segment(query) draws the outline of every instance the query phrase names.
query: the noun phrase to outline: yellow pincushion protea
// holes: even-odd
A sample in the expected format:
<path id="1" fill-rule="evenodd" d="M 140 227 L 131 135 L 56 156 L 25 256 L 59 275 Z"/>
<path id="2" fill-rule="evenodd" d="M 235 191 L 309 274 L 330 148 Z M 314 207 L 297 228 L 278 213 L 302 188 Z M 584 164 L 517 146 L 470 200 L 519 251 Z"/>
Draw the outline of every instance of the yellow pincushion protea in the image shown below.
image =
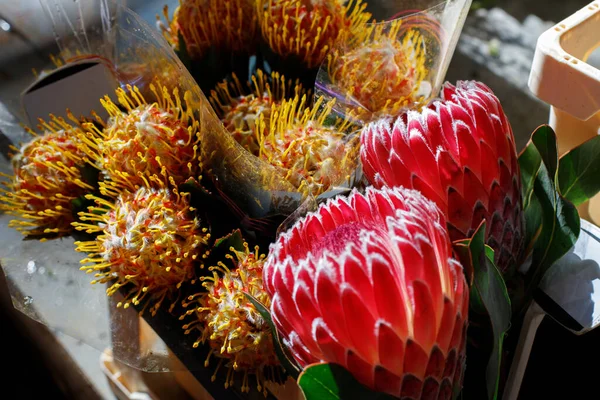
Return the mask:
<path id="1" fill-rule="evenodd" d="M 199 135 L 199 123 L 195 119 L 188 100 L 189 92 L 184 94 L 185 106 L 181 101 L 177 87 L 171 92 L 164 86 L 155 87 L 152 83 L 150 88 L 154 94 L 156 101 L 147 102 L 136 87 L 128 86 L 129 94 L 119 87 L 116 92 L 120 105 L 125 109 L 125 113 L 107 97 L 100 101 L 110 115 L 110 119 L 102 131 L 90 124 L 88 134 L 81 136 L 86 145 L 85 149 L 90 158 L 95 159 L 107 179 L 101 185 L 101 194 L 116 197 L 124 190 L 135 192 L 140 186 L 161 187 L 166 184 L 177 186 L 189 178 L 198 176 L 199 164 L 197 158 Z"/>
<path id="2" fill-rule="evenodd" d="M 424 41 L 417 30 L 411 29 L 401 32 L 402 20 L 396 20 L 389 24 L 370 24 L 357 31 L 349 41 L 349 47 L 337 49 L 328 55 L 328 72 L 333 84 L 339 88 L 347 99 L 359 106 L 357 114 L 363 116 L 367 114 L 382 115 L 395 115 L 401 109 L 424 100 L 419 97 L 418 91 L 427 73 Z"/>
<path id="3" fill-rule="evenodd" d="M 328 51 L 333 48 L 337 40 L 350 31 L 357 29 L 371 18 L 370 14 L 365 12 L 366 4 L 359 0 L 351 0 L 346 4 L 346 0 L 256 0 L 258 20 L 264 38 L 274 52 L 284 57 L 292 55 L 303 61 L 308 68 L 318 67 L 325 58 Z"/>
<path id="4" fill-rule="evenodd" d="M 164 6 L 163 13 L 168 26 L 165 26 L 157 15 L 158 24 L 166 40 L 178 51 L 182 51 L 180 37 L 184 40 L 187 52 L 192 59 L 200 58 L 212 47 L 233 52 L 250 51 L 256 43 L 256 16 L 252 0 L 180 0 L 179 4 L 170 20 L 168 6 Z"/>
<path id="5" fill-rule="evenodd" d="M 306 96 L 294 98 L 272 106 L 271 117 L 268 125 L 261 116 L 258 135 L 260 148 L 258 157 L 287 172 L 285 178 L 303 195 L 318 195 L 326 191 L 333 185 L 346 181 L 357 166 L 359 146 L 357 135 L 347 134 L 352 125 L 349 119 L 340 120 L 333 115 L 334 100 L 325 104 L 321 96 L 311 108 L 306 106 Z M 335 123 L 326 125 L 325 120 L 335 118 Z"/>
<path id="6" fill-rule="evenodd" d="M 226 256 L 233 261 L 234 268 L 230 269 L 222 262 L 210 269 L 214 275 L 201 278 L 206 291 L 189 297 L 189 302 L 183 305 L 191 308 L 180 319 L 193 315 L 195 320 L 182 326 L 187 335 L 196 329 L 202 334 L 194 344 L 194 348 L 207 341 L 211 349 L 205 361 L 205 366 L 209 365 L 210 358 L 213 354 L 220 360 L 212 377 L 213 381 L 223 363 L 228 370 L 225 384 L 226 388 L 232 385 L 235 371 L 243 371 L 242 391 L 249 391 L 249 373 L 256 375 L 257 389 L 266 393 L 265 382 L 265 369 L 278 367 L 279 363 L 273 347 L 273 340 L 269 326 L 244 293 L 250 294 L 266 307 L 270 307 L 270 299 L 263 286 L 262 276 L 265 254 L 259 254 L 258 246 L 253 253 L 249 251 L 248 244 L 244 242 L 244 251 L 238 251 L 231 247 L 232 254 Z"/>
<path id="7" fill-rule="evenodd" d="M 201 228 L 199 222 L 192 214 L 194 209 L 189 206 L 188 194 L 164 188 L 152 189 L 142 187 L 134 193 L 124 193 L 113 203 L 91 195 L 86 196 L 96 202 L 96 206 L 90 207 L 88 212 L 80 213 L 80 222 L 73 223 L 75 229 L 93 234 L 100 233 L 95 240 L 84 242 L 75 242 L 77 251 L 88 253 L 88 257 L 80 262 L 84 265 L 81 269 L 89 273 L 95 273 L 95 279 L 91 284 L 113 282 L 107 290 L 107 295 L 111 296 L 122 287 L 130 285 L 131 289 L 125 294 L 125 300 L 117 305 L 127 308 L 130 304 L 139 305 L 148 295 L 154 303 L 150 313 L 155 314 L 167 295 L 172 294 L 185 282 L 194 280 L 196 275 L 195 268 L 203 268 L 202 259 L 207 257 L 207 244 L 210 238 L 206 228 Z M 151 303 L 147 301 L 145 308 Z"/>
<path id="8" fill-rule="evenodd" d="M 258 156 L 260 147 L 256 133 L 260 114 L 264 119 L 269 124 L 271 112 L 271 104 L 282 101 L 288 95 L 301 95 L 305 92 L 299 83 L 294 84 L 290 81 L 286 81 L 284 76 L 274 71 L 267 77 L 262 70 L 258 70 L 256 74 L 252 76 L 252 81 L 248 83 L 245 89 L 237 77 L 233 75 L 232 83 L 225 81 L 219 84 L 216 89 L 212 91 L 210 100 L 219 117 L 227 130 L 231 133 L 235 140 L 254 155 Z"/>
<path id="9" fill-rule="evenodd" d="M 82 169 L 86 164 L 86 155 L 79 147 L 78 136 L 79 128 L 66 123 L 64 119 L 52 116 L 49 122 L 40 121 L 39 129 L 45 133 L 38 135 L 27 127 L 28 132 L 34 136 L 33 140 L 18 149 L 12 160 L 14 176 L 5 176 L 9 180 L 0 183 L 6 188 L 0 190 L 0 209 L 20 219 L 10 221 L 9 226 L 14 227 L 28 237 L 36 237 L 61 236 L 67 235 L 72 231 L 71 222 L 74 221 L 73 210 L 71 201 L 95 189 L 83 180 Z"/>

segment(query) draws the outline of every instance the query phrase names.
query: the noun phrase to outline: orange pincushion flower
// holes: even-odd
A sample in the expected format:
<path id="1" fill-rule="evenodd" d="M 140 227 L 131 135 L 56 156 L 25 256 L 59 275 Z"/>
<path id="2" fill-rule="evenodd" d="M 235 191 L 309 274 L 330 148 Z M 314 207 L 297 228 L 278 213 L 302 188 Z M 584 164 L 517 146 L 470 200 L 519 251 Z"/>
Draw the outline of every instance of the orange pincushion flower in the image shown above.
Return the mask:
<path id="1" fill-rule="evenodd" d="M 370 19 L 370 13 L 363 12 L 367 5 L 360 0 L 350 1 L 346 5 L 344 0 L 256 0 L 258 19 L 262 34 L 266 41 L 274 52 L 282 56 L 294 55 L 304 62 L 308 68 L 314 68 L 319 66 L 328 52 L 342 35 L 359 27 Z"/>
<path id="2" fill-rule="evenodd" d="M 222 261 L 215 267 L 210 267 L 214 275 L 201 278 L 206 291 L 189 297 L 190 302 L 184 306 L 194 305 L 181 319 L 191 315 L 197 317 L 194 321 L 183 325 L 186 335 L 196 329 L 202 334 L 194 344 L 194 348 L 207 341 L 211 349 L 204 365 L 207 365 L 212 354 L 221 359 L 213 376 L 214 380 L 219 369 L 224 362 L 229 369 L 225 383 L 225 387 L 232 385 L 234 372 L 240 370 L 244 372 L 242 391 L 249 391 L 248 374 L 253 372 L 256 376 L 258 390 L 266 392 L 264 385 L 266 379 L 264 369 L 270 367 L 277 367 L 279 363 L 273 347 L 273 340 L 269 326 L 255 307 L 248 300 L 245 293 L 250 294 L 266 307 L 270 307 L 270 299 L 264 288 L 262 278 L 265 255 L 259 253 L 258 246 L 252 254 L 248 248 L 248 244 L 244 242 L 244 251 L 237 251 L 231 246 L 230 250 L 235 254 L 226 256 L 233 261 L 235 268 L 230 270 Z"/>
<path id="3" fill-rule="evenodd" d="M 181 102 L 177 87 L 171 94 L 166 87 L 160 87 L 158 92 L 153 84 L 149 86 L 155 95 L 156 101 L 148 104 L 137 88 L 128 86 L 129 94 L 119 88 L 117 94 L 119 102 L 127 111 L 123 112 L 107 96 L 101 102 L 111 117 L 102 132 L 90 124 L 90 132 L 82 138 L 87 145 L 86 153 L 97 160 L 107 179 L 101 186 L 101 192 L 114 198 L 124 189 L 133 191 L 142 186 L 151 187 L 168 183 L 175 186 L 183 182 L 191 176 L 197 176 L 199 167 L 197 157 L 199 124 L 194 118 L 188 99 L 189 93 L 184 94 L 185 106 Z"/>
<path id="4" fill-rule="evenodd" d="M 300 193 L 318 195 L 326 191 L 332 186 L 348 179 L 357 166 L 358 148 L 358 136 L 346 133 L 352 128 L 349 120 L 338 120 L 332 125 L 325 124 L 325 120 L 334 117 L 332 110 L 335 100 L 323 105 L 323 98 L 319 98 L 313 107 L 306 107 L 306 95 L 301 99 L 297 96 L 293 99 L 284 101 L 279 105 L 273 104 L 269 129 L 261 116 L 258 135 L 260 142 L 260 150 L 259 157 L 274 166 L 287 171 L 286 178 Z"/>
<path id="5" fill-rule="evenodd" d="M 164 26 L 157 15 L 159 26 L 166 40 L 178 51 L 182 51 L 180 37 L 184 40 L 187 52 L 193 60 L 202 56 L 212 47 L 235 52 L 248 51 L 253 48 L 256 40 L 256 16 L 252 0 L 180 0 L 180 5 L 176 8 L 171 21 L 167 6 L 162 10 L 168 26 Z"/>
<path id="6" fill-rule="evenodd" d="M 74 219 L 71 202 L 74 199 L 95 189 L 83 180 L 81 170 L 86 164 L 86 155 L 79 147 L 78 137 L 79 129 L 68 124 L 63 119 L 52 116 L 50 122 L 41 121 L 40 129 L 46 131 L 41 135 L 36 135 L 31 129 L 26 130 L 36 137 L 21 148 L 12 160 L 14 175 L 6 177 L 10 180 L 1 184 L 7 188 L 0 191 L 0 209 L 19 218 L 11 221 L 8 225 L 14 227 L 28 237 L 53 235 L 62 236 L 71 233 L 71 223 Z"/>
<path id="7" fill-rule="evenodd" d="M 256 134 L 259 117 L 262 114 L 265 121 L 269 124 L 271 112 L 271 105 L 280 102 L 289 94 L 301 95 L 305 92 L 299 83 L 294 84 L 290 81 L 286 81 L 285 77 L 277 72 L 272 72 L 268 77 L 259 69 L 256 74 L 252 76 L 252 82 L 248 82 L 245 90 L 236 75 L 233 76 L 233 82 L 229 83 L 225 81 L 219 84 L 211 94 L 211 101 L 226 129 L 231 133 L 235 140 L 254 155 L 258 157 L 259 147 L 258 138 Z"/>
<path id="8" fill-rule="evenodd" d="M 401 20 L 395 20 L 388 26 L 384 24 L 371 24 L 356 32 L 354 37 L 349 40 L 349 48 L 337 49 L 328 56 L 328 72 L 333 84 L 340 88 L 347 99 L 360 108 L 359 114 L 385 114 L 394 115 L 401 109 L 423 100 L 418 93 L 421 84 L 426 74 L 424 41 L 416 30 L 405 30 L 401 32 Z"/>
<path id="9" fill-rule="evenodd" d="M 128 284 L 132 285 L 123 302 L 117 305 L 127 308 L 131 304 L 138 305 L 148 295 L 155 301 L 150 313 L 154 314 L 168 294 L 175 292 L 184 282 L 194 280 L 196 266 L 203 267 L 200 260 L 207 257 L 206 247 L 210 236 L 206 228 L 201 228 L 197 219 L 192 216 L 193 208 L 189 206 L 188 193 L 180 193 L 175 189 L 151 189 L 142 187 L 134 193 L 123 193 L 114 204 L 100 198 L 89 195 L 85 196 L 95 201 L 97 205 L 89 208 L 89 212 L 79 214 L 82 221 L 73 223 L 76 230 L 100 234 L 94 241 L 76 242 L 77 251 L 89 253 L 88 257 L 80 262 L 87 265 L 80 268 L 88 273 L 95 273 L 96 279 L 90 283 L 101 283 L 114 282 L 107 290 L 107 295 L 112 295 L 120 288 Z"/>

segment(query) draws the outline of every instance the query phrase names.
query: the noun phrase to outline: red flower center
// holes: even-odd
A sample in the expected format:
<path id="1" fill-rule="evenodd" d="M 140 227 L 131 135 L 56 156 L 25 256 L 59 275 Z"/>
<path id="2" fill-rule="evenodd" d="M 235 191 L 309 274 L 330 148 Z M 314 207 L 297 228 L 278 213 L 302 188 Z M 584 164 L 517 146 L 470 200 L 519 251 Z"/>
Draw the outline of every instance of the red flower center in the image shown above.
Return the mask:
<path id="1" fill-rule="evenodd" d="M 363 222 L 351 222 L 341 225 L 330 231 L 326 235 L 319 239 L 311 242 L 310 252 L 317 258 L 321 257 L 324 251 L 327 250 L 337 255 L 342 253 L 348 243 L 358 243 L 360 232 L 368 228 Z"/>

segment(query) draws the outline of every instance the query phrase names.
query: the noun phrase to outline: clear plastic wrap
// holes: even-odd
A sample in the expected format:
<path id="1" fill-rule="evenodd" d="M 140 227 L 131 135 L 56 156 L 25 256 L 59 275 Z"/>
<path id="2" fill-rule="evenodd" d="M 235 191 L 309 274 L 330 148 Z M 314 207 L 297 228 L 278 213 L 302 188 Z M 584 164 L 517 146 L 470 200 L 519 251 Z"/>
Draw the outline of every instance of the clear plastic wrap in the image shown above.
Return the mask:
<path id="1" fill-rule="evenodd" d="M 358 156 L 358 137 L 362 121 L 353 120 L 357 110 L 370 108 L 350 96 L 347 89 L 330 67 L 338 60 L 345 60 L 360 46 L 374 44 L 370 41 L 359 43 L 352 36 L 332 53 L 332 62 L 323 63 L 316 84 L 316 101 L 318 112 L 324 112 L 321 122 L 324 132 L 333 125 L 343 131 L 339 141 L 343 146 L 344 164 L 334 157 L 328 160 L 327 184 L 314 191 L 304 184 L 305 177 L 290 179 L 290 171 L 269 163 L 246 150 L 226 130 L 205 96 L 173 50 L 157 30 L 149 26 L 131 10 L 109 0 L 77 1 L 68 8 L 60 0 L 41 0 L 41 6 L 51 22 L 59 53 L 54 56 L 56 66 L 87 61 L 97 62 L 107 67 L 118 87 L 136 86 L 147 101 L 156 101 L 150 84 L 160 84 L 172 91 L 176 86 L 200 126 L 199 154 L 202 161 L 202 183 L 209 181 L 211 190 L 235 217 L 243 230 L 258 242 L 264 235 L 264 251 L 277 232 L 283 230 L 298 217 L 316 208 L 318 202 L 347 191 L 362 180 Z M 205 353 L 181 339 L 182 329 L 178 317 L 164 309 L 155 317 L 143 316 L 163 340 L 148 339 L 133 308 L 117 308 L 119 292 L 107 300 L 106 285 L 90 285 L 91 277 L 79 270 L 82 254 L 75 252 L 74 238 L 68 237 L 44 242 L 23 241 L 19 233 L 8 228 L 9 215 L 0 215 L 0 227 L 4 245 L 0 249 L 0 262 L 9 281 L 14 306 L 28 316 L 101 350 L 112 345 L 116 359 L 132 367 L 151 372 L 167 371 L 175 368 L 170 362 L 165 342 L 190 371 L 204 369 Z M 423 13 L 406 13 L 405 4 L 415 7 L 415 2 L 380 2 L 378 10 L 392 21 L 381 22 L 379 36 L 401 41 L 408 53 L 414 52 L 422 62 L 416 100 L 402 103 L 402 107 L 417 106 L 438 93 L 468 9 L 469 0 L 449 0 L 445 2 L 416 2 Z M 205 374 L 204 386 L 210 386 L 210 374 Z M 411 55 L 408 63 L 416 63 L 416 58 Z"/>
<path id="2" fill-rule="evenodd" d="M 470 5 L 471 0 L 399 0 L 386 2 L 376 2 L 371 11 L 376 21 L 348 34 L 329 54 L 318 73 L 315 95 L 337 99 L 336 108 L 342 114 L 351 115 L 363 123 L 379 116 L 395 115 L 403 110 L 421 107 L 437 96 L 442 85 Z"/>
<path id="3" fill-rule="evenodd" d="M 211 180 L 211 189 L 220 196 L 247 231 L 261 237 L 267 231 L 274 235 L 278 225 L 303 203 L 314 196 L 308 191 L 301 192 L 286 177 L 287 171 L 271 165 L 247 151 L 227 133 L 204 95 L 163 37 L 130 10 L 117 3 L 107 1 L 77 2 L 77 7 L 66 8 L 59 0 L 44 0 L 40 4 L 51 21 L 59 51 L 54 57 L 55 68 L 85 61 L 99 63 L 107 67 L 117 86 L 127 90 L 128 85 L 136 86 L 147 101 L 156 101 L 149 85 L 160 84 L 171 90 L 177 87 L 200 125 L 200 150 L 203 179 Z M 153 346 L 142 343 L 138 317 L 132 309 L 115 308 L 117 294 L 106 301 L 105 285 L 90 285 L 91 277 L 79 270 L 79 262 L 84 256 L 74 251 L 74 238 L 68 237 L 42 242 L 21 240 L 20 234 L 7 227 L 10 215 L 2 215 L 3 240 L 7 245 L 0 250 L 3 271 L 12 283 L 11 288 L 15 307 L 34 319 L 101 350 L 112 345 L 115 349 L 114 357 L 127 365 L 147 371 L 162 371 L 170 368 L 165 347 L 159 343 Z M 178 315 L 167 321 L 159 317 L 162 340 L 173 342 L 182 331 Z M 334 194 L 338 185 L 344 185 L 358 162 L 354 156 L 350 173 L 335 174 L 331 186 Z M 348 137 L 356 142 L 356 132 L 348 128 Z M 188 345 L 180 344 L 193 354 L 199 354 Z M 75 93 L 83 99 L 87 93 Z M 51 67 L 41 77 L 53 72 Z M 326 189 L 321 195 L 331 195 Z M 31 82 L 25 82 L 24 90 Z M 197 368 L 204 368 L 200 362 Z"/>
<path id="4" fill-rule="evenodd" d="M 148 338 L 148 332 L 141 327 L 138 312 L 132 308 L 126 310 L 116 307 L 120 293 L 107 299 L 105 285 L 90 285 L 91 277 L 80 270 L 80 260 L 85 256 L 75 251 L 74 237 L 43 241 L 23 240 L 21 234 L 8 227 L 8 223 L 13 217 L 0 214 L 3 245 L 0 251 L 0 262 L 9 282 L 9 287 L 15 308 L 56 330 L 75 338 L 99 350 L 113 346 L 115 358 L 129 366 L 149 372 L 169 371 L 172 367 L 166 345 L 155 337 Z M 73 7 L 60 1 L 41 1 L 40 12 L 45 12 L 51 22 L 59 52 L 52 57 L 54 62 L 39 75 L 40 80 L 55 68 L 83 61 L 97 62 L 106 66 L 119 87 L 137 86 L 143 94 L 153 101 L 149 86 L 151 82 L 159 83 L 172 89 L 177 86 L 182 93 L 190 91 L 190 102 L 198 111 L 207 129 L 211 127 L 224 134 L 206 100 L 176 56 L 158 33 L 130 10 L 115 2 L 102 0 L 82 2 L 77 0 Z M 22 130 L 9 138 L 15 145 L 29 140 Z M 32 73 L 31 80 L 22 82 L 22 88 L 13 91 L 15 100 L 36 78 Z M 11 171 L 7 161 L 3 161 L 3 170 Z M 96 101 L 98 109 L 102 108 L 98 97 Z M 75 94 L 83 99 L 86 92 Z M 18 113 L 19 117 L 25 120 L 25 113 Z M 178 323 L 173 329 L 180 328 Z"/>

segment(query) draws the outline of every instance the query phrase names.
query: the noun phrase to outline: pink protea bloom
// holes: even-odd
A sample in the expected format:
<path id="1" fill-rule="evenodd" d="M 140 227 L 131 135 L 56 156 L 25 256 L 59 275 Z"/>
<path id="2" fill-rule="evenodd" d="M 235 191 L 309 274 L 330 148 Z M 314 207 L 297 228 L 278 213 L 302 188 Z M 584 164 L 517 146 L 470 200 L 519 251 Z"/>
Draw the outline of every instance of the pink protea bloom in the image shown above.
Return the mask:
<path id="1" fill-rule="evenodd" d="M 421 111 L 408 111 L 395 119 L 383 119 L 365 126 L 361 136 L 361 158 L 365 174 L 370 182 L 377 187 L 388 186 L 392 187 L 401 186 L 421 191 L 427 197 L 435 202 L 445 214 L 451 239 L 458 240 L 470 237 L 485 218 L 487 222 L 486 241 L 496 252 L 496 263 L 502 271 L 515 265 L 522 250 L 524 226 L 521 198 L 520 172 L 512 129 L 499 101 L 489 88 L 482 83 L 461 81 L 455 86 L 448 84 L 443 87 L 441 100 L 435 101 Z"/>
<path id="2" fill-rule="evenodd" d="M 368 187 L 365 196 L 354 190 L 349 197 L 337 197 L 299 221 L 272 245 L 264 269 L 264 282 L 272 300 L 272 316 L 284 343 L 301 366 L 322 361 L 340 364 L 350 371 L 359 381 L 370 388 L 404 398 L 425 399 L 450 399 L 454 389 L 460 389 L 464 365 L 468 308 L 468 289 L 461 265 L 454 259 L 444 217 L 436 205 L 418 192 L 400 188 L 380 190 Z"/>

